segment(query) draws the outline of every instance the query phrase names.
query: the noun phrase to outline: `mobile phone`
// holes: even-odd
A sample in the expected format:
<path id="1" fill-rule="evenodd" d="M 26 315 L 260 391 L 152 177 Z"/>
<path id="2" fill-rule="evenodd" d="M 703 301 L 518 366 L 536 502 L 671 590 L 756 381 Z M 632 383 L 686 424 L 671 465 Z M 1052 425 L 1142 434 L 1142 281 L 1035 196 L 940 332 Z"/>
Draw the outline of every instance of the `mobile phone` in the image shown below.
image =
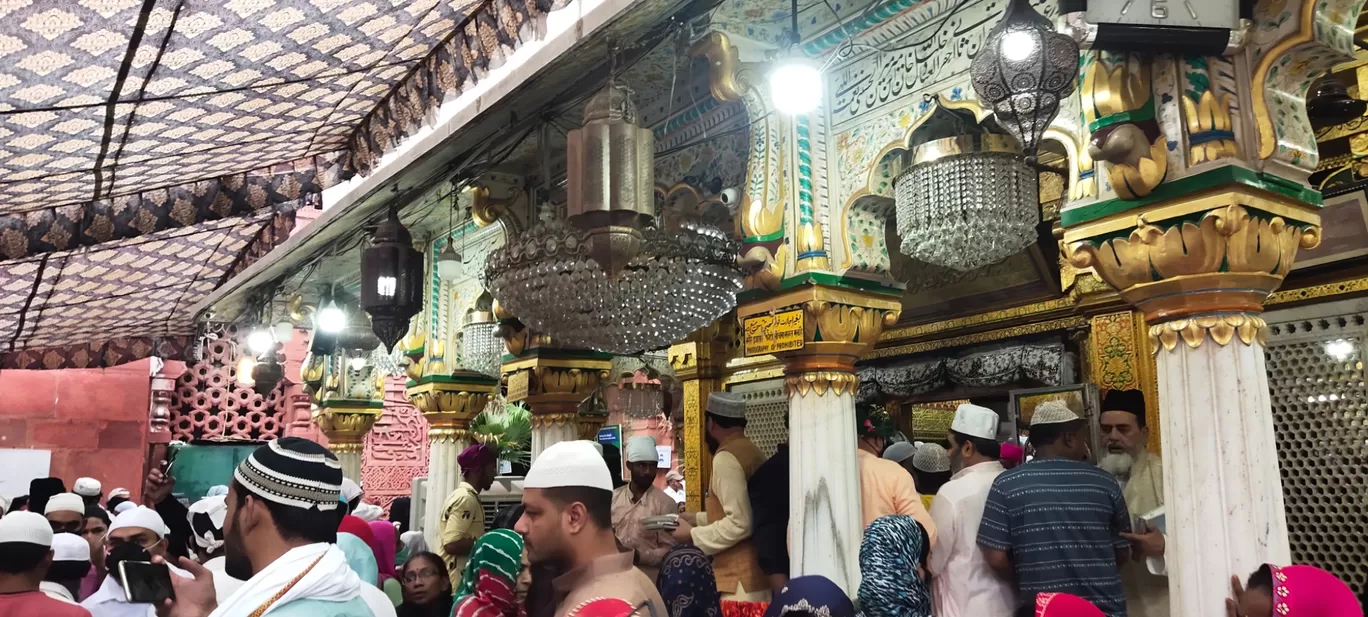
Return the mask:
<path id="1" fill-rule="evenodd" d="M 124 561 L 119 563 L 119 582 L 129 603 L 160 605 L 169 599 L 174 600 L 175 596 L 170 576 L 170 570 L 166 564 L 137 561 Z"/>
<path id="2" fill-rule="evenodd" d="M 169 477 L 171 469 L 173 467 L 180 449 L 173 447 L 168 447 L 164 456 L 162 463 L 162 470 L 163 474 Z"/>

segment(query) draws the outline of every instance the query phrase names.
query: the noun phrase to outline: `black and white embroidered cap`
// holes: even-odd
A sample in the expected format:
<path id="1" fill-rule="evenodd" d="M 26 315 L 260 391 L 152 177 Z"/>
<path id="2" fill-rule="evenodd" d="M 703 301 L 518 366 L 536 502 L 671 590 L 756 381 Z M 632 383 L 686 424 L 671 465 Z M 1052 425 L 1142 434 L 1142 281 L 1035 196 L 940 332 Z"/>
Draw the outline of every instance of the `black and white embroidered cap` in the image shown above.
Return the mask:
<path id="1" fill-rule="evenodd" d="M 293 507 L 329 511 L 338 507 L 343 477 L 340 464 L 334 454 L 326 448 L 312 441 L 296 437 L 286 437 L 271 441 L 255 450 L 234 472 L 234 479 L 256 496 L 280 504 Z"/>

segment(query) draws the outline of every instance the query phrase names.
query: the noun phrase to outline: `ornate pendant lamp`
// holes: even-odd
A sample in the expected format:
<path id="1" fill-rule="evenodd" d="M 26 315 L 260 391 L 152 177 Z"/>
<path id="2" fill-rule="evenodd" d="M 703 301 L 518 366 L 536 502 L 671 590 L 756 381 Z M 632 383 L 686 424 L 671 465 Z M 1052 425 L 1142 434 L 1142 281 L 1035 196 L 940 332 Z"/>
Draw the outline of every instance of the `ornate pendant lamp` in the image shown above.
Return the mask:
<path id="1" fill-rule="evenodd" d="M 496 334 L 498 323 L 493 314 L 493 297 L 486 291 L 477 299 L 475 304 L 464 316 L 461 334 L 462 346 L 462 365 L 469 370 L 496 377 L 499 375 L 501 365 L 500 361 L 504 350 L 503 341 Z"/>
<path id="2" fill-rule="evenodd" d="M 542 223 L 489 254 L 485 272 L 486 286 L 502 307 L 536 330 L 563 344 L 626 355 L 667 346 L 732 309 L 742 284 L 735 243 L 718 229 L 694 222 L 665 227 L 656 219 L 653 180 L 654 143 L 651 131 L 637 125 L 637 112 L 627 87 L 611 82 L 586 105 L 583 127 L 568 133 L 568 218 L 560 222 L 548 214 Z"/>
<path id="3" fill-rule="evenodd" d="M 975 92 L 994 112 L 998 123 L 1018 139 L 1025 154 L 1034 157 L 1041 137 L 1058 113 L 1061 100 L 1074 91 L 1079 63 L 1079 46 L 1071 37 L 1055 31 L 1051 22 L 1033 9 L 1027 0 L 1011 0 L 1000 23 L 992 30 L 971 65 L 971 77 Z"/>
<path id="4" fill-rule="evenodd" d="M 902 239 L 901 252 L 917 260 L 966 272 L 995 263 L 1021 251 L 1037 239 L 1035 228 L 1039 220 L 1038 174 L 1027 162 L 1016 139 L 990 123 L 979 124 L 971 111 L 946 109 L 938 100 L 929 118 L 913 133 L 903 172 L 894 179 L 897 229 Z"/>
<path id="5" fill-rule="evenodd" d="M 276 349 L 273 347 L 260 356 L 251 371 L 252 385 L 255 392 L 264 396 L 272 392 L 284 377 L 284 370 Z"/>
<path id="6" fill-rule="evenodd" d="M 389 351 L 408 330 L 410 318 L 421 310 L 423 298 L 423 257 L 412 245 L 411 235 L 398 219 L 397 211 L 391 207 L 387 219 L 378 226 L 370 246 L 363 251 L 361 258 L 361 283 L 360 306 L 371 316 L 372 330 Z"/>
<path id="7" fill-rule="evenodd" d="M 339 350 L 343 351 L 347 358 L 350 366 L 364 365 L 365 360 L 381 343 L 380 339 L 373 333 L 373 328 L 370 320 L 364 312 L 358 310 L 353 312 L 348 324 L 338 336 L 336 345 Z"/>

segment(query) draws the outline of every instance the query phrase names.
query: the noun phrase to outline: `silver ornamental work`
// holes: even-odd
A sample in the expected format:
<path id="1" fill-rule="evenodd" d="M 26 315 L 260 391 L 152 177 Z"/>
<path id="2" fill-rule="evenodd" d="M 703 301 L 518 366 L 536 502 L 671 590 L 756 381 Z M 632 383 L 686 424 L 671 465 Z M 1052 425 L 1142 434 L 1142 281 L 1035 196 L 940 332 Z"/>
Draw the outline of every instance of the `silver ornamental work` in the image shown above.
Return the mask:
<path id="1" fill-rule="evenodd" d="M 971 78 L 975 92 L 994 112 L 999 124 L 1019 139 L 1026 154 L 1034 156 L 1041 137 L 1058 113 L 1061 100 L 1074 92 L 1079 64 L 1079 45 L 1070 37 L 1055 31 L 1051 22 L 1033 9 L 1027 0 L 1011 0 L 1002 20 L 992 31 L 971 64 Z"/>
<path id="2" fill-rule="evenodd" d="M 471 308 L 463 319 L 461 334 L 461 365 L 466 369 L 494 377 L 499 377 L 502 356 L 504 349 L 503 341 L 496 335 L 497 323 L 491 310 Z"/>
<path id="3" fill-rule="evenodd" d="M 736 256 L 738 245 L 718 229 L 696 222 L 664 226 L 655 216 L 653 165 L 654 145 L 652 132 L 636 125 L 637 113 L 626 88 L 612 82 L 586 105 L 584 127 L 568 133 L 568 216 L 565 221 L 547 220 L 490 253 L 485 269 L 485 286 L 506 310 L 536 330 L 565 345 L 625 355 L 668 346 L 733 309 L 742 279 Z"/>
<path id="4" fill-rule="evenodd" d="M 920 145 L 911 155 L 910 166 L 894 180 L 897 225 L 903 254 L 924 262 L 967 271 L 996 263 L 1019 252 L 1037 240 L 1035 226 L 1039 219 L 1037 174 L 1026 162 L 1013 138 L 1005 135 L 985 134 L 945 138 Z"/>

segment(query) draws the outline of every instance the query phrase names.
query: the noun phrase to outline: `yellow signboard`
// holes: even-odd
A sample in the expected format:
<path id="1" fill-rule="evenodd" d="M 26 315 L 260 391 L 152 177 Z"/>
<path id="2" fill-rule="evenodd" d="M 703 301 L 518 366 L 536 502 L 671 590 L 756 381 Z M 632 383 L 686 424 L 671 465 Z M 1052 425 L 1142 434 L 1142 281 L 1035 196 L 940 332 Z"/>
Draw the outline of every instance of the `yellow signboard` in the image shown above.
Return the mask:
<path id="1" fill-rule="evenodd" d="M 745 319 L 743 325 L 744 329 L 743 352 L 746 357 L 765 355 L 783 351 L 790 351 L 802 349 L 804 345 L 804 311 L 800 308 L 774 314 L 756 315 Z"/>
<path id="2" fill-rule="evenodd" d="M 511 402 L 516 402 L 527 398 L 529 391 L 530 370 L 519 370 L 508 376 L 506 401 Z"/>

